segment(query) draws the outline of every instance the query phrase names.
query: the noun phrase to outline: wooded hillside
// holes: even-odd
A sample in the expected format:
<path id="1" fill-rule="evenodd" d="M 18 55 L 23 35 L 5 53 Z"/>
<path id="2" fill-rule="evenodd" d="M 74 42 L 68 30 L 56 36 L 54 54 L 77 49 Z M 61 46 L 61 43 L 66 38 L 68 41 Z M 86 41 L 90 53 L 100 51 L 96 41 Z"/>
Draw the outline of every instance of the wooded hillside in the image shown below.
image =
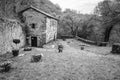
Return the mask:
<path id="1" fill-rule="evenodd" d="M 61 12 L 61 8 L 58 6 L 60 5 L 54 4 L 48 0 L 0 0 L 1 3 L 0 4 L 1 5 L 0 8 L 0 13 L 1 11 L 0 16 L 3 17 L 16 18 L 17 16 L 17 12 L 21 11 L 22 10 L 26 7 L 32 5 L 35 7 L 37 7 L 37 8 L 42 10 L 53 15 L 60 14 Z"/>

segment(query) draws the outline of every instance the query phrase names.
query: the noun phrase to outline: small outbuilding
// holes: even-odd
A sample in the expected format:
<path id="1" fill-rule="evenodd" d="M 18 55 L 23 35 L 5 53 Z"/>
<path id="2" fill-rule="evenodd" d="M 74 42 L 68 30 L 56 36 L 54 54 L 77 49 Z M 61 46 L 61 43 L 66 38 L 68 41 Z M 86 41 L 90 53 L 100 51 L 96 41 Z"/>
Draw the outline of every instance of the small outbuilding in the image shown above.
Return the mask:
<path id="1" fill-rule="evenodd" d="M 36 8 L 32 6 L 28 7 L 25 9 L 19 12 L 19 16 L 22 22 L 26 24 L 25 30 L 26 32 L 26 42 L 29 46 L 34 47 L 41 47 L 45 44 L 51 41 L 56 39 L 57 37 L 57 31 L 58 19 L 43 11 Z"/>

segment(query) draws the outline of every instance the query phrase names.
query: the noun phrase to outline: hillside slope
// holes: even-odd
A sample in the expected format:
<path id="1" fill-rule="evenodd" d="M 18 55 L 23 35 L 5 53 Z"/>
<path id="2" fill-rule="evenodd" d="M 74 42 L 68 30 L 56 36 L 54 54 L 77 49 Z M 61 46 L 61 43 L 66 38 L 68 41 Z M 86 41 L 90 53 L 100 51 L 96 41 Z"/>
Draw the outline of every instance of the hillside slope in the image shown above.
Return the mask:
<path id="1" fill-rule="evenodd" d="M 60 14 L 61 12 L 61 10 L 59 6 L 54 4 L 48 0 L 0 0 L 0 17 L 15 18 L 17 18 L 17 12 L 18 12 L 26 7 L 30 5 L 32 5 L 44 11 L 53 15 L 54 14 L 55 15 L 56 14 Z"/>

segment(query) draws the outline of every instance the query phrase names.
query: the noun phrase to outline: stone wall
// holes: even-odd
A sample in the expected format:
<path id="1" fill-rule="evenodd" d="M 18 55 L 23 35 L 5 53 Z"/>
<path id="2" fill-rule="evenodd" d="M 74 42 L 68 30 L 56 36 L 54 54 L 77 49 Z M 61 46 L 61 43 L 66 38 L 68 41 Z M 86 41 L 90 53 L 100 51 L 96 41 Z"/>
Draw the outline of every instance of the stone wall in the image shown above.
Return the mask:
<path id="1" fill-rule="evenodd" d="M 23 13 L 23 15 L 25 18 L 26 19 L 25 22 L 27 24 L 28 28 L 28 35 L 33 35 L 37 36 L 42 34 L 45 33 L 46 27 L 45 22 L 46 24 L 45 15 L 42 14 L 31 9 L 26 11 Z M 36 27 L 32 28 L 32 24 L 36 24 L 34 26 Z"/>
<path id="2" fill-rule="evenodd" d="M 46 43 L 57 38 L 57 21 L 55 19 L 47 18 L 46 21 Z"/>
<path id="3" fill-rule="evenodd" d="M 25 44 L 25 34 L 24 36 L 22 28 L 20 24 L 20 23 L 14 20 L 6 20 L 0 23 L 0 54 L 3 54 L 7 52 L 10 52 L 14 49 L 18 49 L 24 46 Z M 13 44 L 13 39 L 20 39 L 20 42 L 17 46 L 14 42 Z"/>
<path id="4" fill-rule="evenodd" d="M 28 28 L 26 29 L 28 30 L 27 33 L 28 31 L 27 36 L 29 37 L 28 44 L 29 45 L 31 46 L 31 36 L 36 36 L 38 41 L 37 42 L 37 46 L 40 47 L 44 44 L 46 43 L 46 23 L 45 25 L 46 21 L 46 16 L 42 14 L 31 9 L 26 11 L 23 13 L 24 18 L 26 19 L 25 22 L 26 23 Z"/>

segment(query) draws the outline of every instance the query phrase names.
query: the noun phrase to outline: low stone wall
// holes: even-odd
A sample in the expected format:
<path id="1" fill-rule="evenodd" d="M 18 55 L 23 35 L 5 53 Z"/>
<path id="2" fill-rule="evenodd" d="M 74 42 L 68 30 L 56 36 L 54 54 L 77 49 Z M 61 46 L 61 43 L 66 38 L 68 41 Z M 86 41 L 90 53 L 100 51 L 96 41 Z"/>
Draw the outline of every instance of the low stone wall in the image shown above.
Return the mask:
<path id="1" fill-rule="evenodd" d="M 96 45 L 96 42 L 89 40 L 84 39 L 79 37 L 76 37 L 77 40 L 87 43 L 92 45 Z"/>
<path id="2" fill-rule="evenodd" d="M 85 39 L 81 38 L 77 36 L 76 39 L 80 41 L 84 42 L 88 44 L 100 46 L 105 46 L 109 43 L 107 42 L 97 42 Z"/>
<path id="3" fill-rule="evenodd" d="M 74 36 L 70 35 L 64 35 L 60 36 L 61 39 L 65 39 L 74 38 Z"/>

